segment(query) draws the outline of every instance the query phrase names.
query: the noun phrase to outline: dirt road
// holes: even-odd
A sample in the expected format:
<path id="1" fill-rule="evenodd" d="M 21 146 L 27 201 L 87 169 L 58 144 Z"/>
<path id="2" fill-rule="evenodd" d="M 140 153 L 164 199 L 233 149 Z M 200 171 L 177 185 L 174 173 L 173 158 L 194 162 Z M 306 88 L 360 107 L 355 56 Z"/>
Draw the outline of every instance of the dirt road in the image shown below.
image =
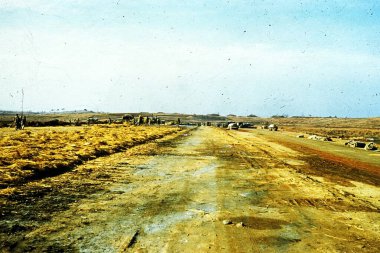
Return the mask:
<path id="1" fill-rule="evenodd" d="M 29 187 L 30 192 L 23 195 L 21 186 L 3 204 L 1 227 L 3 232 L 0 238 L 4 252 L 179 252 L 380 252 L 380 191 L 377 175 L 359 171 L 359 180 L 355 181 L 346 172 L 356 173 L 352 165 L 313 155 L 313 149 L 303 151 L 261 131 L 229 131 L 208 127 L 201 127 L 174 141 L 163 141 L 157 144 L 133 148 L 129 151 L 99 158 L 80 166 L 74 171 L 52 178 L 45 179 L 33 188 L 33 183 Z"/>

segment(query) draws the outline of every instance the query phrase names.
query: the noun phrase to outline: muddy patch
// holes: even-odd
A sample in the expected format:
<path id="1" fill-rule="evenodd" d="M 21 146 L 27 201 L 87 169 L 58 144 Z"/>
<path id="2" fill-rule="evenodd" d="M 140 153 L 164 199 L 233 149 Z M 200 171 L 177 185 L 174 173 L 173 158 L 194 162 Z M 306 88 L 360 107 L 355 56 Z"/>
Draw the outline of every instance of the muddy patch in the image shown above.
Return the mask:
<path id="1" fill-rule="evenodd" d="M 347 186 L 351 187 L 354 186 L 350 181 L 350 180 L 362 182 L 378 186 L 380 185 L 380 178 L 366 171 L 360 170 L 358 168 L 347 165 L 341 163 L 328 160 L 322 158 L 316 155 L 311 155 L 309 156 L 300 157 L 300 159 L 305 161 L 308 165 L 297 167 L 301 170 L 316 176 L 320 176 L 329 181 L 334 182 L 343 186 Z"/>
<path id="2" fill-rule="evenodd" d="M 280 229 L 285 225 L 289 224 L 289 222 L 283 220 L 270 218 L 266 218 L 251 216 L 242 216 L 238 217 L 234 217 L 230 220 L 235 224 L 239 224 L 237 223 L 243 222 L 244 226 L 249 228 L 261 230 L 265 230 Z"/>
<path id="3" fill-rule="evenodd" d="M 334 182 L 343 186 L 355 186 L 349 181 L 351 180 L 370 184 L 376 186 L 380 186 L 380 168 L 376 166 L 353 160 L 317 150 L 286 141 L 274 140 L 276 142 L 307 155 L 298 157 L 298 159 L 307 163 L 303 166 L 297 166 L 297 169 L 303 172 L 322 177 L 329 181 Z"/>

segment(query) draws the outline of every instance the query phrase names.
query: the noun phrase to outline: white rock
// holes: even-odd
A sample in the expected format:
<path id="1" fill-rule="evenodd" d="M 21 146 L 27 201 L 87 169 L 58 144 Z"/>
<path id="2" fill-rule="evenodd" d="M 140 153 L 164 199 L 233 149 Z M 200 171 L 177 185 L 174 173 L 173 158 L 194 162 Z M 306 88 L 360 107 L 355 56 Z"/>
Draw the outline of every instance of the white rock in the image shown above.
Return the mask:
<path id="1" fill-rule="evenodd" d="M 236 227 L 244 227 L 244 223 L 242 222 L 240 222 L 236 224 Z"/>
<path id="2" fill-rule="evenodd" d="M 223 220 L 223 224 L 226 225 L 232 224 L 232 221 L 230 220 Z"/>

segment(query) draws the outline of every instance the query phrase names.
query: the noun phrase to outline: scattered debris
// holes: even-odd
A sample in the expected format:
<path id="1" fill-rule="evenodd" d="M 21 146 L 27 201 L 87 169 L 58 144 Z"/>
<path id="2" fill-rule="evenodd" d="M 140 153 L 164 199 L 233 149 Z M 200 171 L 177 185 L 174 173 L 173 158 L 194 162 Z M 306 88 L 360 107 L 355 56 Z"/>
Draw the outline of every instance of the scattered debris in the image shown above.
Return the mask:
<path id="1" fill-rule="evenodd" d="M 351 140 L 347 142 L 346 141 L 345 145 L 353 148 L 364 148 L 366 147 L 366 143 L 353 140 Z"/>
<path id="2" fill-rule="evenodd" d="M 366 144 L 365 142 L 355 141 L 356 140 L 351 140 L 347 142 L 346 141 L 345 145 L 354 148 L 364 148 L 366 150 L 376 150 L 378 149 L 375 143 L 374 142 L 370 142 Z"/>
<path id="3" fill-rule="evenodd" d="M 245 226 L 243 222 L 240 222 L 236 224 L 236 227 L 244 227 Z"/>
<path id="4" fill-rule="evenodd" d="M 319 136 L 315 135 L 310 135 L 308 138 L 308 139 L 313 140 L 319 140 Z"/>
<path id="5" fill-rule="evenodd" d="M 333 140 L 329 137 L 326 137 L 314 135 L 310 135 L 308 138 L 308 139 L 322 141 L 331 141 Z"/>
<path id="6" fill-rule="evenodd" d="M 227 219 L 222 221 L 224 225 L 227 225 L 232 224 L 232 221 Z"/>
<path id="7" fill-rule="evenodd" d="M 368 150 L 377 150 L 377 147 L 375 143 L 371 142 L 367 144 L 366 143 L 365 149 Z"/>
<path id="8" fill-rule="evenodd" d="M 304 138 L 304 135 L 297 135 L 297 138 Z"/>

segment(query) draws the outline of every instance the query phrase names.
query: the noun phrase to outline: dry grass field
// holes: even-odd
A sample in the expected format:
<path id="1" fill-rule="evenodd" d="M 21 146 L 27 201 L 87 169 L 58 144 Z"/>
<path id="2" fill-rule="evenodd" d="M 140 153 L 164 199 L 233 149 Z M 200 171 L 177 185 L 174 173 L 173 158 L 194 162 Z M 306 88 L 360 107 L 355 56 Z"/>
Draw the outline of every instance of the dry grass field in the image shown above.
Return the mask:
<path id="1" fill-rule="evenodd" d="M 380 129 L 356 128 L 332 128 L 328 127 L 324 128 L 312 127 L 288 127 L 286 126 L 281 128 L 284 130 L 294 132 L 300 132 L 312 135 L 314 134 L 317 135 L 327 136 L 336 138 L 351 139 L 364 140 L 367 138 L 372 138 L 379 139 L 380 137 Z"/>
<path id="2" fill-rule="evenodd" d="M 98 126 L 74 127 L 62 127 L 28 128 L 23 131 L 17 131 L 7 128 L 0 129 L 0 186 L 1 188 L 30 179 L 59 174 L 70 169 L 74 166 L 97 157 L 111 154 L 124 149 L 180 131 L 180 128 L 167 127 L 116 125 L 96 125 Z"/>
<path id="3" fill-rule="evenodd" d="M 341 138 L 348 139 L 362 139 L 371 138 L 380 139 L 380 118 L 364 118 L 360 119 L 348 118 L 285 118 L 283 119 L 278 119 L 277 121 L 281 128 L 287 131 L 298 132 Z"/>

